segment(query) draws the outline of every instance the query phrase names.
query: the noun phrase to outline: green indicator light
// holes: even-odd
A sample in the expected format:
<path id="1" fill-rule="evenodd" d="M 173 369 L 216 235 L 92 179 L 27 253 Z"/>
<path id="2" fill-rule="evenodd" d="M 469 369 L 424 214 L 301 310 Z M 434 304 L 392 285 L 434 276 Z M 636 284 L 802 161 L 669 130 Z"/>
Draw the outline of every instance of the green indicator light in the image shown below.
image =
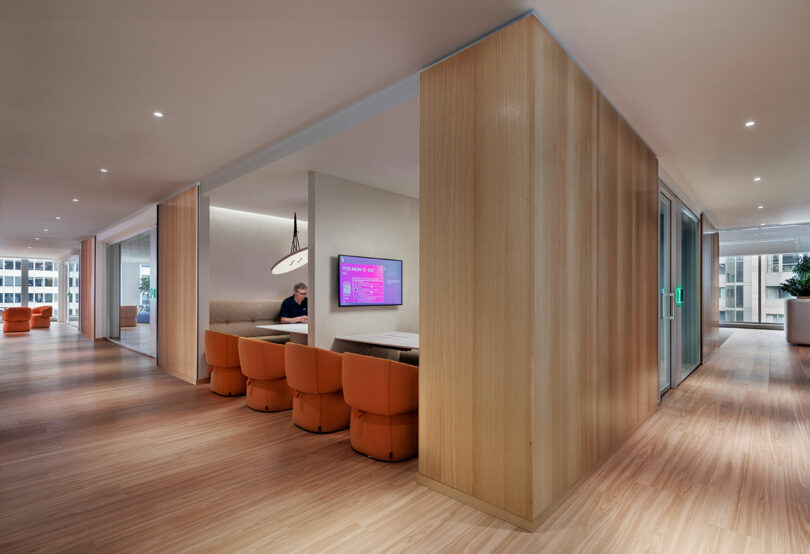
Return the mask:
<path id="1" fill-rule="evenodd" d="M 678 306 L 682 306 L 684 302 L 683 295 L 684 290 L 683 289 L 680 285 L 676 287 L 676 305 Z"/>

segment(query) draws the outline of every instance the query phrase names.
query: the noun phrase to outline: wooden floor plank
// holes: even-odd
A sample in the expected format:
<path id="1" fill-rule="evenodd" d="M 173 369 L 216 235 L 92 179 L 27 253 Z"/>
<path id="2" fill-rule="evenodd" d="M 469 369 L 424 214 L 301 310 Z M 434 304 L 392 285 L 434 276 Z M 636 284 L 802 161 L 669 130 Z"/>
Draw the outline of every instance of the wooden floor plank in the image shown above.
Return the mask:
<path id="1" fill-rule="evenodd" d="M 786 345 L 781 331 L 735 330 L 705 364 L 679 388 L 666 394 L 661 409 L 572 494 L 534 534 L 527 532 L 416 484 L 416 461 L 393 464 L 374 462 L 351 451 L 347 431 L 317 436 L 294 427 L 289 412 L 267 414 L 250 411 L 241 399 L 221 398 L 162 373 L 150 359 L 115 346 L 81 339 L 72 327 L 57 324 L 50 329 L 0 338 L 0 551 L 63 550 L 92 551 L 385 551 L 712 552 L 810 552 L 810 349 Z"/>

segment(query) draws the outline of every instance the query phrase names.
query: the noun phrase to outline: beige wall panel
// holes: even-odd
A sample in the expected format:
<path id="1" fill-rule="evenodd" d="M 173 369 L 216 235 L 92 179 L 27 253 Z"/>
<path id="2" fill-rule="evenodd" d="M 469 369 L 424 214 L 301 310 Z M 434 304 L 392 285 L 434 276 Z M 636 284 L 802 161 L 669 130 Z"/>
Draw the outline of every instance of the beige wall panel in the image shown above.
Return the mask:
<path id="1" fill-rule="evenodd" d="M 719 347 L 719 234 L 716 228 L 704 214 L 701 216 L 702 238 L 702 262 L 701 266 L 702 276 L 701 280 L 702 296 L 702 350 L 704 363 L 709 354 Z"/>
<path id="2" fill-rule="evenodd" d="M 94 236 L 81 242 L 80 257 L 80 331 L 82 336 L 91 340 L 95 340 L 95 258 L 96 241 Z"/>
<path id="3" fill-rule="evenodd" d="M 598 93 L 589 80 L 537 20 L 531 17 L 535 70 L 535 143 L 534 147 L 535 219 L 534 250 L 535 254 L 534 307 L 535 328 L 534 441 L 534 518 L 563 497 L 565 493 L 596 461 L 596 246 L 596 154 Z"/>
<path id="4" fill-rule="evenodd" d="M 424 72 L 421 78 L 420 233 L 420 474 L 526 519 L 532 518 L 531 413 L 533 216 L 532 155 L 533 113 L 528 20 L 523 20 Z"/>
<path id="5" fill-rule="evenodd" d="M 598 341 L 597 390 L 599 421 L 597 439 L 599 459 L 604 458 L 631 434 L 655 409 L 657 401 L 657 241 L 657 211 L 655 202 L 657 191 L 657 161 L 649 150 L 602 96 L 599 104 L 598 189 L 598 226 L 599 230 L 597 271 Z"/>
<path id="6" fill-rule="evenodd" d="M 198 214 L 198 187 L 194 186 L 158 205 L 158 365 L 178 377 L 192 383 L 197 381 L 197 258 Z"/>

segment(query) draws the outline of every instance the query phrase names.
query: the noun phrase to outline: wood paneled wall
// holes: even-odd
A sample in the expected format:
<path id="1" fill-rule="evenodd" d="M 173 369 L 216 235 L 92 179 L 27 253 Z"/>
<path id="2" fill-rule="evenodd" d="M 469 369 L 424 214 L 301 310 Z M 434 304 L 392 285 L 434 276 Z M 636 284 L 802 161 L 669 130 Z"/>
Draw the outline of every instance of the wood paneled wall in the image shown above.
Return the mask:
<path id="1" fill-rule="evenodd" d="M 82 336 L 91 340 L 95 340 L 95 257 L 96 241 L 94 236 L 81 242 L 80 257 L 80 301 L 79 305 L 80 319 L 80 331 Z"/>
<path id="2" fill-rule="evenodd" d="M 657 160 L 534 16 L 527 17 L 422 73 L 420 100 L 420 482 L 524 527 L 533 528 L 655 409 L 657 404 Z"/>
<path id="3" fill-rule="evenodd" d="M 158 365 L 177 377 L 192 383 L 197 383 L 197 326 L 198 232 L 198 186 L 195 185 L 166 201 L 158 205 Z"/>
<path id="4" fill-rule="evenodd" d="M 702 238 L 701 285 L 702 317 L 702 355 L 704 363 L 709 354 L 719 347 L 719 234 L 717 229 L 703 213 L 701 219 Z"/>

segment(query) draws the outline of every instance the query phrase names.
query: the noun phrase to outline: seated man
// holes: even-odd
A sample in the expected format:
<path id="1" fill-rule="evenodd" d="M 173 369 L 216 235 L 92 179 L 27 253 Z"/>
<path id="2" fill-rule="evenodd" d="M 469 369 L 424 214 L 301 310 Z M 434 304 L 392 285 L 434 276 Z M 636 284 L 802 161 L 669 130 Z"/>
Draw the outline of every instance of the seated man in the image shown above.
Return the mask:
<path id="1" fill-rule="evenodd" d="M 307 287 L 305 283 L 297 283 L 294 287 L 293 295 L 285 299 L 282 304 L 280 311 L 280 323 L 308 323 L 307 310 Z"/>

